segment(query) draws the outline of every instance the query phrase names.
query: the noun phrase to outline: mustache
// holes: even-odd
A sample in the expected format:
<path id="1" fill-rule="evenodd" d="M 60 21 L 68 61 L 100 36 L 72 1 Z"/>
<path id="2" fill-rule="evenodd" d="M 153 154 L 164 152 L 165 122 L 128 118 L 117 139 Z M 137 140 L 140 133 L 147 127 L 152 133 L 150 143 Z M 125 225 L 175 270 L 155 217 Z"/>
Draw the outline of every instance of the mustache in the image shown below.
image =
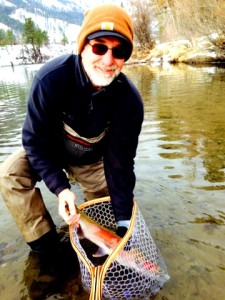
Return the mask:
<path id="1" fill-rule="evenodd" d="M 98 66 L 101 70 L 106 71 L 115 71 L 119 68 L 115 65 L 113 66 L 99 65 L 101 66 Z"/>

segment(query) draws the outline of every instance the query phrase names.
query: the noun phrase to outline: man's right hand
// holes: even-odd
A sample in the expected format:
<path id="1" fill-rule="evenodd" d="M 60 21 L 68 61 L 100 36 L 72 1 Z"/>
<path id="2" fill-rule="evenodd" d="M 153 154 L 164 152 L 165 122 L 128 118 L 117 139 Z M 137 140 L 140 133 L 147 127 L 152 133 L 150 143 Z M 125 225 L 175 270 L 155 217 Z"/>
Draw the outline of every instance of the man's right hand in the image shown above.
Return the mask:
<path id="1" fill-rule="evenodd" d="M 65 221 L 68 225 L 75 224 L 76 224 L 77 227 L 79 227 L 79 221 L 80 215 L 76 213 L 75 203 L 76 201 L 76 197 L 74 193 L 68 189 L 65 189 L 58 194 L 59 203 L 58 210 L 59 214 Z"/>

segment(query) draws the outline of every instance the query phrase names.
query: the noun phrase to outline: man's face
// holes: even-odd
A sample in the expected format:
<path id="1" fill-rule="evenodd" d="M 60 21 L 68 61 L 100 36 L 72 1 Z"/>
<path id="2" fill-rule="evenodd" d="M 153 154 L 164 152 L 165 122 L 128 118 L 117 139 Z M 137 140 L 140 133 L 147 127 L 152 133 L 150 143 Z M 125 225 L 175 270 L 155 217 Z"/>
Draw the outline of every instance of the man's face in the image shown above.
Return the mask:
<path id="1" fill-rule="evenodd" d="M 92 84 L 96 89 L 100 89 L 101 87 L 109 85 L 114 79 L 114 78 L 118 76 L 124 64 L 125 58 L 120 58 L 121 50 L 123 54 L 124 49 L 122 43 L 119 38 L 111 37 L 103 37 L 90 40 L 88 42 L 85 46 L 81 54 L 83 66 Z M 112 49 L 116 47 L 116 50 Z M 119 58 L 115 57 L 119 56 Z"/>

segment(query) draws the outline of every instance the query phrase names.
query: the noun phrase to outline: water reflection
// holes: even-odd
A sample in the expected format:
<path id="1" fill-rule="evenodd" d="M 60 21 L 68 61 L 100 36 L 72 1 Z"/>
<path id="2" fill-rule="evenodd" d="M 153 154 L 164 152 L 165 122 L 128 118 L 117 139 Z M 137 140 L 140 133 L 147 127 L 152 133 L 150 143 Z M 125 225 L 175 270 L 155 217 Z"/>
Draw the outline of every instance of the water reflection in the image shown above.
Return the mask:
<path id="1" fill-rule="evenodd" d="M 6 156 L 18 147 L 21 143 L 21 128 L 23 123 L 26 110 L 26 101 L 29 90 L 35 71 L 38 66 L 29 66 L 31 67 L 18 66 L 13 69 L 8 67 L 4 67 L 0 68 L 0 134 L 1 138 L 0 149 L 0 159 L 1 161 L 6 158 Z"/>
<path id="2" fill-rule="evenodd" d="M 164 67 L 158 66 L 139 66 L 128 68 L 127 72 L 141 91 L 144 98 L 146 113 L 138 151 L 136 169 L 137 177 L 136 196 L 153 235 L 166 260 L 171 278 L 156 299 L 216 299 L 225 299 L 223 284 L 223 280 L 225 268 L 225 244 L 224 239 L 225 211 L 224 207 L 225 171 L 225 104 L 223 91 L 225 87 L 225 69 L 211 66 L 212 67 L 197 68 L 185 65 Z"/>
<path id="3" fill-rule="evenodd" d="M 38 300 L 43 299 L 48 299 L 52 296 L 56 296 L 52 299 L 62 299 L 60 295 L 64 293 L 68 295 L 66 299 L 82 299 L 82 287 L 79 280 L 79 265 L 76 257 L 73 253 L 75 252 L 71 253 L 65 249 L 62 257 L 58 257 L 58 265 L 61 265 L 60 271 L 57 276 L 50 274 L 40 273 L 40 260 L 38 256 L 34 253 L 30 253 L 25 261 L 22 279 L 20 283 L 24 288 L 20 292 L 20 299 L 34 299 Z"/>
<path id="4" fill-rule="evenodd" d="M 128 71 L 143 95 L 144 95 L 146 115 L 141 140 L 147 153 L 143 153 L 143 148 L 140 146 L 140 153 L 152 157 L 152 151 L 156 150 L 158 156 L 163 158 L 162 162 L 170 178 L 184 178 L 198 188 L 208 189 L 225 189 L 224 183 L 225 179 L 225 109 L 224 96 L 222 91 L 225 85 L 225 70 L 215 67 L 195 68 L 185 65 L 169 66 L 168 69 L 164 67 L 141 66 L 133 67 L 137 71 L 132 74 Z M 182 159 L 182 170 L 176 173 L 177 165 Z M 133 74 L 141 74 L 137 77 Z"/>
<path id="5" fill-rule="evenodd" d="M 225 298 L 224 284 L 225 260 L 225 215 L 224 200 L 225 178 L 225 105 L 224 97 L 225 83 L 225 69 L 214 66 L 199 68 L 181 64 L 164 66 L 157 65 L 127 66 L 125 72 L 134 82 L 142 94 L 145 105 L 145 117 L 136 159 L 136 168 L 137 182 L 135 194 L 152 235 L 163 255 L 168 266 L 171 279 L 153 299 L 190 299 L 219 300 Z M 45 281 L 42 285 L 37 284 L 37 261 L 29 256 L 29 252 L 3 202 L 0 200 L 0 295 L 2 299 L 28 299 L 38 295 L 44 299 L 77 299 L 88 299 L 87 295 L 77 288 L 80 287 L 77 275 L 61 285 L 53 283 L 48 287 Z M 26 109 L 26 101 L 30 86 L 37 66 L 20 67 L 8 68 L 0 68 L 0 162 L 21 144 L 21 129 Z M 55 222 L 59 228 L 64 224 L 57 214 L 57 207 L 54 196 L 42 185 L 47 206 L 54 217 Z M 45 293 L 50 293 L 49 298 Z"/>

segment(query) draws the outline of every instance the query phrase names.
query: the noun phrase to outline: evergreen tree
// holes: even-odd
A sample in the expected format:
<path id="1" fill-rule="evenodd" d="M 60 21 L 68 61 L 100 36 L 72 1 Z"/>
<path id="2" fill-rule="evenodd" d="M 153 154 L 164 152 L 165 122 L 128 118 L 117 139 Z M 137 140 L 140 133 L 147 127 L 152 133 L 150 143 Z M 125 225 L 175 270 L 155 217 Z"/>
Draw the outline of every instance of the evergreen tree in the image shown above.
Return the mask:
<path id="1" fill-rule="evenodd" d="M 11 45 L 13 45 L 14 44 L 16 40 L 15 35 L 14 35 L 12 30 L 7 30 L 6 32 L 2 29 L 0 29 L 0 46 Z"/>
<path id="2" fill-rule="evenodd" d="M 0 46 L 3 46 L 4 45 L 5 37 L 5 31 L 2 29 L 0 29 Z"/>
<path id="3" fill-rule="evenodd" d="M 64 32 L 63 37 L 62 39 L 61 42 L 64 46 L 67 44 L 68 44 L 68 40 Z"/>
<path id="4" fill-rule="evenodd" d="M 22 35 L 24 40 L 24 43 L 27 44 L 31 44 L 33 46 L 35 45 L 34 40 L 35 42 L 35 33 L 36 31 L 34 23 L 31 18 L 27 18 L 26 17 L 25 22 Z"/>
<path id="5" fill-rule="evenodd" d="M 12 30 L 8 30 L 7 29 L 6 34 L 5 40 L 7 45 L 11 45 L 11 47 L 14 43 L 15 45 L 16 40 L 15 35 L 14 35 Z"/>
<path id="6" fill-rule="evenodd" d="M 36 28 L 34 23 L 31 18 L 26 18 L 25 21 L 23 32 L 22 34 L 23 38 L 25 44 L 31 44 L 33 53 L 32 54 L 32 59 L 36 62 L 41 62 L 42 60 L 42 55 L 40 50 L 41 46 L 42 46 L 47 43 L 49 39 L 48 36 L 47 32 L 40 29 Z"/>

